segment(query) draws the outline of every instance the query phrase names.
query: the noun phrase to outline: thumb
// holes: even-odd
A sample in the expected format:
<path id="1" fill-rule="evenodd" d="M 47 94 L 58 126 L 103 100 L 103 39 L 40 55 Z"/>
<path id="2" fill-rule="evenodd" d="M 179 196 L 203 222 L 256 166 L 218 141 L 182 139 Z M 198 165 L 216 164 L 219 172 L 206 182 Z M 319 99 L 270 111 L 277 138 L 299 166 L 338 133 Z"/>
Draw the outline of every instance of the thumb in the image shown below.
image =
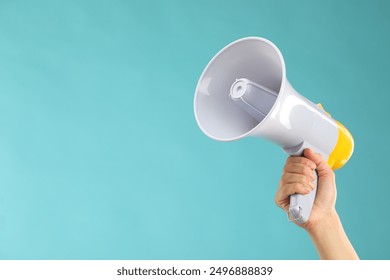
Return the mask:
<path id="1" fill-rule="evenodd" d="M 304 152 L 304 156 L 315 163 L 316 164 L 316 168 L 318 175 L 319 178 L 322 178 L 332 176 L 333 172 L 329 165 L 327 163 L 324 159 L 321 154 L 315 153 L 313 150 L 309 149 L 305 149 Z"/>

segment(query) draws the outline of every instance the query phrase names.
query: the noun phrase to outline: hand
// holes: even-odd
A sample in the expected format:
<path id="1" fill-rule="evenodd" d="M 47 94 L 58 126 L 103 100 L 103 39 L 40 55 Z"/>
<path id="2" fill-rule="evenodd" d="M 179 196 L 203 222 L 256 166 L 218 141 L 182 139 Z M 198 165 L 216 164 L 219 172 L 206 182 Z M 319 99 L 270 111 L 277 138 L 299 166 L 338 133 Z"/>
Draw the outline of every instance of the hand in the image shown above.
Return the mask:
<path id="1" fill-rule="evenodd" d="M 335 176 L 332 170 L 320 154 L 315 153 L 309 149 L 304 149 L 304 157 L 289 157 L 286 162 L 275 198 L 275 203 L 285 211 L 288 212 L 290 201 L 290 195 L 297 193 L 302 194 L 307 194 L 316 187 L 318 188 L 310 217 L 306 223 L 296 224 L 305 229 L 309 234 L 321 259 L 359 259 L 343 228 L 335 207 L 337 193 L 336 189 Z M 318 175 L 318 186 L 313 186 L 312 181 L 314 180 L 313 171 L 316 170 Z"/>
<path id="2" fill-rule="evenodd" d="M 290 195 L 297 193 L 300 194 L 307 194 L 312 191 L 315 187 L 312 182 L 315 178 L 313 172 L 316 169 L 318 176 L 318 188 L 311 215 L 306 223 L 296 224 L 308 230 L 314 227 L 318 222 L 326 216 L 333 215 L 336 213 L 335 207 L 336 197 L 336 186 L 334 173 L 327 163 L 320 154 L 316 154 L 310 149 L 304 149 L 304 157 L 290 157 L 287 159 L 275 198 L 275 203 L 285 211 L 288 212 L 290 201 Z"/>

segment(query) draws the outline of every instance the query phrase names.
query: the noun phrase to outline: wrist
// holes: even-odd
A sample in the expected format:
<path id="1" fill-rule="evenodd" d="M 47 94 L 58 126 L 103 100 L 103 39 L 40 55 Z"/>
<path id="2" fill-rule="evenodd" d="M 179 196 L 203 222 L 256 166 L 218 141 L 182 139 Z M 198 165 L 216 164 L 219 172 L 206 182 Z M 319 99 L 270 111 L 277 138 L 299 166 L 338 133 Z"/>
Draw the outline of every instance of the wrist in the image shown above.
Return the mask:
<path id="1" fill-rule="evenodd" d="M 331 211 L 326 214 L 322 215 L 316 219 L 312 219 L 315 221 L 308 224 L 305 228 L 309 234 L 309 235 L 312 240 L 321 259 L 359 259 L 345 232 L 341 222 L 338 215 L 336 211 Z"/>
<path id="2" fill-rule="evenodd" d="M 325 213 L 319 217 L 317 217 L 308 221 L 304 228 L 308 233 L 310 236 L 317 235 L 322 232 L 326 231 L 330 228 L 334 229 L 340 227 L 342 227 L 339 217 L 335 209 Z"/>

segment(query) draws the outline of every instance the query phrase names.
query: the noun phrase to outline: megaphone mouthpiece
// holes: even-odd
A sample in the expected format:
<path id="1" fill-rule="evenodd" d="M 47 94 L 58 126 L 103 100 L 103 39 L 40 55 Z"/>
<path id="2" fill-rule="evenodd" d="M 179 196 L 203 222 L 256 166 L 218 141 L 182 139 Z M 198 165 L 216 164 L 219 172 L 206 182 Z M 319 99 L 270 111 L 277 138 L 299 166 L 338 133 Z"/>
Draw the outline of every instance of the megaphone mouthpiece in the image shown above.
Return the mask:
<path id="1" fill-rule="evenodd" d="M 242 108 L 256 120 L 260 123 L 269 112 L 271 109 L 277 98 L 277 93 L 263 86 L 244 78 L 235 80 L 231 87 L 229 96 L 236 104 Z"/>

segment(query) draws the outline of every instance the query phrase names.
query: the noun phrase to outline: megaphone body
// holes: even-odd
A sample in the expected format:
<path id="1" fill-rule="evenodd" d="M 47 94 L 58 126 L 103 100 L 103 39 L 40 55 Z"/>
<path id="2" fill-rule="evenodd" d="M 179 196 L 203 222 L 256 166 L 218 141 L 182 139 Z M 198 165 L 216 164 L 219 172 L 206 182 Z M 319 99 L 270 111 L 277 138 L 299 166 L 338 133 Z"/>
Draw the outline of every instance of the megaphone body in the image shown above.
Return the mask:
<path id="1" fill-rule="evenodd" d="M 198 82 L 195 94 L 194 103 L 195 117 L 200 128 L 210 138 L 220 141 L 234 141 L 249 136 L 264 138 L 282 147 L 289 155 L 296 156 L 302 155 L 305 148 L 310 148 L 323 156 L 334 170 L 343 166 L 353 153 L 354 142 L 352 136 L 342 124 L 332 118 L 322 107 L 313 103 L 298 93 L 287 80 L 284 60 L 278 48 L 271 42 L 263 38 L 255 37 L 248 37 L 233 42 L 218 52 L 205 68 Z M 316 189 L 307 195 L 295 194 L 290 196 L 289 218 L 300 223 L 306 222 L 310 216 L 316 193 Z"/>

